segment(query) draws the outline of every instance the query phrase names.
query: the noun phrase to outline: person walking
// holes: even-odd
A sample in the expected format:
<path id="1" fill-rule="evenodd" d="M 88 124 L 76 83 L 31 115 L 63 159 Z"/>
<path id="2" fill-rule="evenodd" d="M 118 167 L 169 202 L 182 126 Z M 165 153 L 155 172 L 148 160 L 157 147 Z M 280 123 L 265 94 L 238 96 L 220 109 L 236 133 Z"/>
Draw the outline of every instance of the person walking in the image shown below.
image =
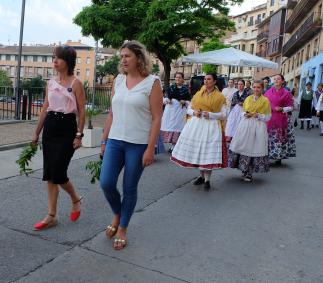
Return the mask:
<path id="1" fill-rule="evenodd" d="M 163 95 L 160 80 L 155 76 L 150 74 L 150 66 L 148 56 L 145 47 L 137 41 L 128 41 L 121 46 L 120 53 L 121 60 L 120 73 L 115 79 L 112 91 L 112 108 L 108 115 L 103 132 L 101 150 L 103 156 L 103 160 L 100 177 L 100 184 L 104 194 L 114 214 L 113 220 L 106 230 L 106 234 L 109 239 L 114 237 L 113 246 L 116 250 L 122 250 L 127 244 L 126 232 L 137 202 L 137 192 L 138 184 L 144 168 L 153 163 L 155 146 L 159 134 L 163 109 Z M 123 199 L 117 189 L 117 182 L 122 169 L 124 169 L 123 182 Z"/>
<path id="2" fill-rule="evenodd" d="M 271 116 L 271 111 L 269 99 L 262 95 L 263 88 L 264 86 L 262 81 L 255 81 L 253 84 L 253 95 L 247 97 L 243 104 L 243 108 L 242 117 L 235 134 L 231 142 L 229 150 L 229 167 L 238 169 L 242 171 L 242 179 L 247 182 L 252 182 L 252 174 L 255 172 L 269 172 L 268 141 L 268 136 L 266 122 L 270 120 Z"/>
<path id="3" fill-rule="evenodd" d="M 311 81 L 306 83 L 306 88 L 302 90 L 302 91 L 298 98 L 298 104 L 300 105 L 299 118 L 300 122 L 301 120 L 301 125 L 300 129 L 304 129 L 304 121 L 308 122 L 307 123 L 307 130 L 311 129 L 310 125 L 312 117 L 312 102 L 314 94 L 314 92 L 312 89 L 312 85 Z"/>
<path id="4" fill-rule="evenodd" d="M 251 86 L 252 84 L 250 80 L 246 80 L 248 81 L 245 81 L 245 89 L 249 96 L 250 95 L 252 94 L 252 90 Z"/>
<path id="5" fill-rule="evenodd" d="M 231 103 L 231 110 L 228 117 L 225 129 L 225 133 L 226 141 L 230 142 L 235 133 L 236 130 L 241 118 L 242 108 L 243 103 L 246 98 L 250 95 L 245 88 L 245 81 L 243 80 L 239 80 L 238 83 L 238 91 L 234 93 Z"/>
<path id="6" fill-rule="evenodd" d="M 320 96 L 316 105 L 317 117 L 319 117 L 320 123 L 320 136 L 323 136 L 323 91 Z"/>
<path id="7" fill-rule="evenodd" d="M 263 82 L 264 86 L 263 90 L 263 94 L 268 90 L 269 90 L 271 86 L 270 85 L 270 78 L 267 76 L 263 78 Z"/>
<path id="8" fill-rule="evenodd" d="M 178 71 L 175 75 L 175 83 L 169 87 L 167 98 L 164 99 L 165 108 L 162 119 L 161 128 L 161 134 L 163 138 L 163 142 L 172 144 L 169 151 L 172 151 L 185 124 L 186 120 L 186 114 L 188 105 L 190 100 L 190 96 L 189 92 L 188 87 L 184 85 L 184 74 Z"/>
<path id="9" fill-rule="evenodd" d="M 47 181 L 48 197 L 48 214 L 44 219 L 34 225 L 34 230 L 42 230 L 57 225 L 58 221 L 57 216 L 57 203 L 60 187 L 68 193 L 71 199 L 72 205 L 70 220 L 74 222 L 78 220 L 81 212 L 80 207 L 80 202 L 82 198 L 77 194 L 73 185 L 67 176 L 68 167 L 75 150 L 81 147 L 81 142 L 85 120 L 85 95 L 83 85 L 74 75 L 74 70 L 76 62 L 76 53 L 75 49 L 69 46 L 59 46 L 54 49 L 53 65 L 58 74 L 57 78 L 50 79 L 47 85 L 45 100 L 32 141 L 36 145 L 39 140 L 39 135 L 43 131 L 42 139 L 43 157 L 43 181 Z M 75 120 L 78 116 L 78 122 Z"/>
<path id="10" fill-rule="evenodd" d="M 318 103 L 318 101 L 320 97 L 323 92 L 323 84 L 319 83 L 315 92 L 313 96 L 312 105 L 312 116 L 311 125 L 313 129 L 314 127 L 319 128 L 320 121 L 318 116 L 317 118 L 317 112 L 316 107 Z"/>
<path id="11" fill-rule="evenodd" d="M 292 121 L 288 122 L 288 114 L 286 113 L 293 111 L 293 98 L 290 92 L 286 90 L 283 86 L 284 79 L 283 75 L 279 74 L 274 77 L 274 86 L 269 89 L 264 95 L 269 99 L 271 106 L 271 119 L 267 122 L 267 126 L 269 143 L 269 158 L 276 161 L 274 162 L 278 165 L 281 165 L 281 160 L 296 156 L 296 152 L 295 139 L 293 135 L 292 126 Z"/>
<path id="12" fill-rule="evenodd" d="M 230 110 L 231 106 L 231 104 L 234 93 L 238 91 L 239 90 L 234 87 L 234 81 L 233 79 L 229 79 L 228 82 L 228 86 L 222 90 L 222 94 L 224 95 L 226 99 L 227 109 Z"/>
<path id="13" fill-rule="evenodd" d="M 191 117 L 187 122 L 176 144 L 172 153 L 171 160 L 176 164 L 183 167 L 200 169 L 200 176 L 194 181 L 193 185 L 199 185 L 204 184 L 204 189 L 208 191 L 211 188 L 210 183 L 210 177 L 213 169 L 227 168 L 227 152 L 223 129 L 223 121 L 225 120 L 227 112 L 225 98 L 216 86 L 216 80 L 217 78 L 215 74 L 207 74 L 204 79 L 204 85 L 193 97 L 187 113 Z"/>

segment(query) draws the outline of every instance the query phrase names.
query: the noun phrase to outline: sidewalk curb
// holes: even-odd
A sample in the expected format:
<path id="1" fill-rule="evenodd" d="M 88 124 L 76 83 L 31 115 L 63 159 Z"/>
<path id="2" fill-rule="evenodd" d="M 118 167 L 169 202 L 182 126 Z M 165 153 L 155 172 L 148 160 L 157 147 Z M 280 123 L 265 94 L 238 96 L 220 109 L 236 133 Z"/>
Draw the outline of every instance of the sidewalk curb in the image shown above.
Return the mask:
<path id="1" fill-rule="evenodd" d="M 16 124 L 30 123 L 34 123 L 38 121 L 37 120 L 33 120 L 34 119 L 30 120 L 0 120 L 0 127 L 1 125 Z"/>
<path id="2" fill-rule="evenodd" d="M 27 141 L 23 142 L 15 143 L 5 145 L 1 145 L 0 147 L 0 151 L 10 150 L 13 149 L 23 147 L 31 143 L 29 142 L 31 141 Z"/>

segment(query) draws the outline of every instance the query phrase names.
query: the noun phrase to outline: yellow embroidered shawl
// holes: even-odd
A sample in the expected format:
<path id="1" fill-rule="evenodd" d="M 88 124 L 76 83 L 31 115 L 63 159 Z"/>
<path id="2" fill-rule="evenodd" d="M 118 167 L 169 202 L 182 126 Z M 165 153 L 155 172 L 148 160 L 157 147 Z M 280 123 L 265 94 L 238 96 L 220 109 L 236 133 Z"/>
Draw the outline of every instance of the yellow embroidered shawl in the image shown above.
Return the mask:
<path id="1" fill-rule="evenodd" d="M 264 114 L 266 115 L 271 114 L 271 107 L 268 98 L 262 95 L 256 100 L 254 100 L 254 95 L 250 95 L 250 96 L 246 98 L 244 102 L 243 107 L 244 112 L 248 112 L 252 114 L 258 113 L 260 114 Z"/>
<path id="2" fill-rule="evenodd" d="M 222 106 L 226 104 L 226 100 L 223 94 L 216 88 L 215 89 L 211 94 L 208 94 L 206 89 L 204 85 L 194 96 L 191 102 L 191 108 L 198 111 L 199 110 L 216 113 L 221 111 L 222 107 Z"/>

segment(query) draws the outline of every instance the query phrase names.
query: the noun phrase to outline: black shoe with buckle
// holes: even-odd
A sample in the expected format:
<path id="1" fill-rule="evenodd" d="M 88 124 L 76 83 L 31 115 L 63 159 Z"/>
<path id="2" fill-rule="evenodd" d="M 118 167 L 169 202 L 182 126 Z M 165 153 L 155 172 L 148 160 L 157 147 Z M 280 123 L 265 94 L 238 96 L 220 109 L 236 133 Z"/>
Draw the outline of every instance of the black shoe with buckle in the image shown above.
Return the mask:
<path id="1" fill-rule="evenodd" d="M 210 181 L 205 181 L 204 185 L 204 189 L 205 191 L 209 191 L 211 187 L 210 185 Z"/>
<path id="2" fill-rule="evenodd" d="M 205 181 L 205 179 L 204 178 L 200 176 L 200 177 L 197 178 L 193 183 L 193 185 L 200 185 L 204 183 Z"/>

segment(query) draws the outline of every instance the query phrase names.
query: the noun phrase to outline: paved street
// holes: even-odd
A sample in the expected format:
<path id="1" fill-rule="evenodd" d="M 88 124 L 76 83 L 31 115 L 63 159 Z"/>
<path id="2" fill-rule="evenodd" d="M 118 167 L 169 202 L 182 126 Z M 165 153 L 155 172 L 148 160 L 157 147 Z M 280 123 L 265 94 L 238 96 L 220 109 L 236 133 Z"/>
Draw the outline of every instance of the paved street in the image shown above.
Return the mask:
<path id="1" fill-rule="evenodd" d="M 70 202 L 65 193 L 60 193 L 59 208 L 59 226 L 46 231 L 36 232 L 32 230 L 32 225 L 46 214 L 46 201 L 45 184 L 41 182 L 41 158 L 37 157 L 33 165 L 36 170 L 29 178 L 17 175 L 17 169 L 11 165 L 20 149 L 0 152 L 1 167 L 0 196 L 0 282 L 191 282 L 323 282 L 323 216 L 323 172 L 321 166 L 323 155 L 322 147 L 323 137 L 318 137 L 318 130 L 309 132 L 297 130 L 298 157 L 283 163 L 282 167 L 272 167 L 270 174 L 257 174 L 253 183 L 247 184 L 240 181 L 240 172 L 230 169 L 213 172 L 211 183 L 215 190 L 206 192 L 192 185 L 191 181 L 198 175 L 197 171 L 180 168 L 170 163 L 166 154 L 159 156 L 155 164 L 146 169 L 140 183 L 138 204 L 128 234 L 129 245 L 122 251 L 114 251 L 111 242 L 106 239 L 104 231 L 111 218 L 111 212 L 98 185 L 91 185 L 84 168 L 87 161 L 96 159 L 98 149 L 86 151 L 82 149 L 71 163 L 70 176 L 84 199 L 81 218 L 76 224 L 69 221 Z"/>

